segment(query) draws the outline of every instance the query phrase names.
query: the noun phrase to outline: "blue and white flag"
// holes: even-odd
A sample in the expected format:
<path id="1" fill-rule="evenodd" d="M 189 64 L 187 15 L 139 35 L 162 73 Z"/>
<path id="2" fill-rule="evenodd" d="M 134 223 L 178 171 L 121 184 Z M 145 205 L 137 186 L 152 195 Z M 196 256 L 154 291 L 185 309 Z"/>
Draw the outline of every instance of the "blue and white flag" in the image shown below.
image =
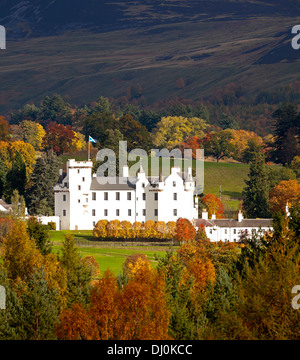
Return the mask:
<path id="1" fill-rule="evenodd" d="M 96 143 L 97 143 L 97 140 L 93 139 L 90 135 L 89 138 L 89 142 Z"/>

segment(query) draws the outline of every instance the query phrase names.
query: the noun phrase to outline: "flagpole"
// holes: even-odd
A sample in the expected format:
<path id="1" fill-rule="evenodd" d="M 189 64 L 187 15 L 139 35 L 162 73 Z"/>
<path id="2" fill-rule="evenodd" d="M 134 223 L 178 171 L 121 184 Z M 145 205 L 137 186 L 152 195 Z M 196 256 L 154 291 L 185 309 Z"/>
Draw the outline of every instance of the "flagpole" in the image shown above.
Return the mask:
<path id="1" fill-rule="evenodd" d="M 90 161 L 90 141 L 88 141 L 88 161 Z"/>

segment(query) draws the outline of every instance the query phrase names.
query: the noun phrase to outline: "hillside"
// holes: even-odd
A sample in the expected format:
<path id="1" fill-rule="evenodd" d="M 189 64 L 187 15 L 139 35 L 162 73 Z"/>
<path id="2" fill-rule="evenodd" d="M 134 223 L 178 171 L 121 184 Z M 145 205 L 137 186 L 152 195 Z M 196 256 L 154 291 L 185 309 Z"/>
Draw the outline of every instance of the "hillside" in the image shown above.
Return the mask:
<path id="1" fill-rule="evenodd" d="M 55 92 L 67 96 L 74 105 L 93 101 L 100 95 L 111 97 L 125 97 L 130 87 L 139 86 L 140 92 L 148 103 L 161 99 L 176 96 L 182 98 L 197 99 L 213 94 L 216 88 L 232 82 L 246 86 L 246 96 L 256 95 L 259 91 L 291 83 L 298 79 L 297 73 L 300 69 L 299 52 L 293 50 L 290 43 L 292 38 L 291 27 L 300 22 L 299 6 L 294 3 L 281 0 L 269 1 L 231 0 L 189 1 L 174 0 L 158 1 L 142 0 L 138 2 L 130 1 L 85 1 L 55 0 L 48 2 L 35 0 L 30 2 L 26 1 L 2 1 L 0 7 L 0 23 L 7 28 L 7 50 L 0 52 L 0 113 L 6 113 L 29 102 L 39 102 L 42 98 Z M 179 86 L 177 82 L 181 77 L 184 82 Z"/>

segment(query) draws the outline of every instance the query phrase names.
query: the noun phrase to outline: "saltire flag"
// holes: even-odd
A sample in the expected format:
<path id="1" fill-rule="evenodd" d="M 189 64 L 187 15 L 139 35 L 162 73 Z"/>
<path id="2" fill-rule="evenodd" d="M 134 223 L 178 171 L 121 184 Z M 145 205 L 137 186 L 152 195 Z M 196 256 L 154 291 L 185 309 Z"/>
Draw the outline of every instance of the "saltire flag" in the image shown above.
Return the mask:
<path id="1" fill-rule="evenodd" d="M 93 139 L 90 135 L 89 138 L 89 142 L 96 143 L 97 143 L 97 140 Z"/>

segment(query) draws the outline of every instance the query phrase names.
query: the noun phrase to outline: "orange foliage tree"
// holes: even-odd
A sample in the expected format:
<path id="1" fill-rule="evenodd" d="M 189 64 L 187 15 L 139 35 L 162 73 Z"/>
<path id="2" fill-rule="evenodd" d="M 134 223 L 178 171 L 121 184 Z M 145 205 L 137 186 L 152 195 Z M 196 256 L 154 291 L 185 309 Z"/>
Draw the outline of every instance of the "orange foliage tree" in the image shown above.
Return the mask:
<path id="1" fill-rule="evenodd" d="M 180 242 L 184 242 L 187 241 L 192 240 L 195 238 L 196 232 L 194 227 L 191 222 L 187 219 L 183 218 L 179 218 L 176 222 L 176 230 L 175 239 Z"/>
<path id="2" fill-rule="evenodd" d="M 128 280 L 124 286 L 120 290 L 117 284 L 117 279 L 107 270 L 101 279 L 96 282 L 91 291 L 90 304 L 85 310 L 81 305 L 75 304 L 70 308 L 63 310 L 60 316 L 60 320 L 57 326 L 56 334 L 59 339 L 74 340 L 82 339 L 91 340 L 111 340 L 115 339 L 122 340 L 162 340 L 169 339 L 168 331 L 170 314 L 167 305 L 165 291 L 165 284 L 161 275 L 151 267 L 149 261 L 138 256 L 134 261 L 130 260 L 127 262 L 129 273 Z"/>
<path id="3" fill-rule="evenodd" d="M 116 338 L 123 340 L 164 340 L 169 339 L 168 331 L 170 314 L 167 306 L 165 290 L 165 284 L 162 276 L 155 270 L 151 268 L 149 261 L 138 257 L 134 265 L 131 262 L 129 281 L 124 287 L 119 299 L 118 306 L 120 310 L 116 328 Z"/>
<path id="4" fill-rule="evenodd" d="M 108 221 L 106 220 L 99 220 L 96 224 L 93 230 L 93 234 L 95 237 L 102 238 L 106 238 L 107 236 L 107 227 Z"/>
<path id="5" fill-rule="evenodd" d="M 207 208 L 208 214 L 210 218 L 214 213 L 216 216 L 216 218 L 221 218 L 224 212 L 224 207 L 220 199 L 214 195 L 212 194 L 207 194 L 202 198 L 202 202 Z"/>
<path id="6" fill-rule="evenodd" d="M 270 192 L 269 196 L 269 200 L 270 208 L 272 212 L 276 212 L 280 210 L 284 211 L 287 204 L 291 205 L 300 200 L 300 183 L 296 180 L 288 180 L 286 181 L 282 181 L 278 184 L 274 186 L 274 187 Z"/>

